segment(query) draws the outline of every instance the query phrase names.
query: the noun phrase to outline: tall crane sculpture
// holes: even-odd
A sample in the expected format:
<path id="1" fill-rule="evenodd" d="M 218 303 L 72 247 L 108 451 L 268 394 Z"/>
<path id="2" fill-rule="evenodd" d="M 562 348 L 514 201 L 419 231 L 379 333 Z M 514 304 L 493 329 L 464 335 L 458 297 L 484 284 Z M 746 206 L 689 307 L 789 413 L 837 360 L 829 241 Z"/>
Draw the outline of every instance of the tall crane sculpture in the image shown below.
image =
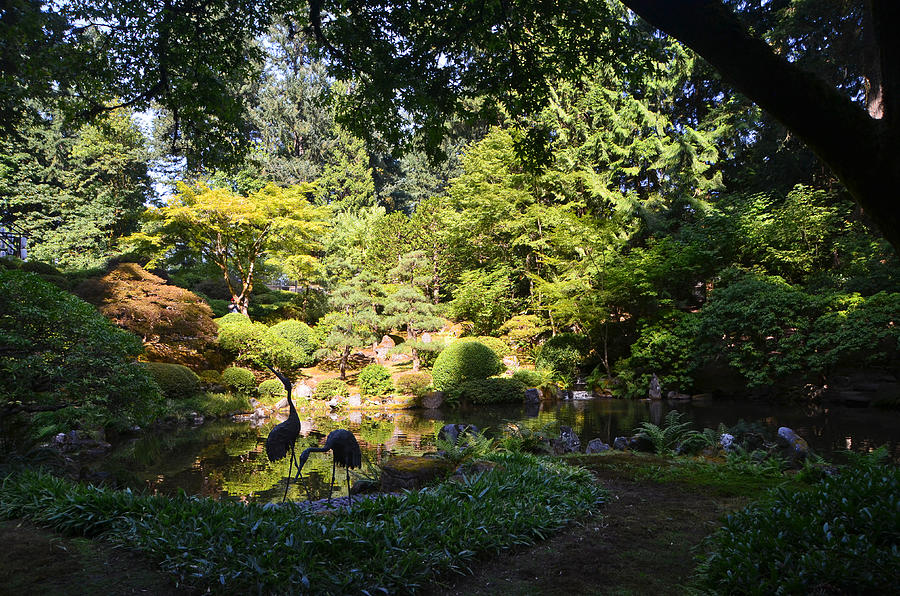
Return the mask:
<path id="1" fill-rule="evenodd" d="M 350 492 L 350 483 L 349 470 L 361 466 L 361 451 L 357 440 L 351 431 L 338 429 L 329 433 L 323 447 L 314 447 L 308 448 L 302 452 L 299 458 L 297 475 L 298 479 L 311 452 L 321 452 L 332 451 L 333 459 L 333 468 L 328 500 L 330 505 L 337 463 L 345 467 L 348 487 L 348 500 L 353 501 Z"/>
<path id="2" fill-rule="evenodd" d="M 267 365 L 267 366 L 283 384 L 287 392 L 287 397 L 289 408 L 289 415 L 286 420 L 273 427 L 266 439 L 265 448 L 269 460 L 275 462 L 285 458 L 289 449 L 291 458 L 285 491 L 282 501 L 285 503 L 291 479 L 292 465 L 296 462 L 295 451 L 295 444 L 301 429 L 299 416 L 291 398 L 292 384 L 286 376 Z M 300 465 L 298 462 L 297 466 L 299 478 Z"/>

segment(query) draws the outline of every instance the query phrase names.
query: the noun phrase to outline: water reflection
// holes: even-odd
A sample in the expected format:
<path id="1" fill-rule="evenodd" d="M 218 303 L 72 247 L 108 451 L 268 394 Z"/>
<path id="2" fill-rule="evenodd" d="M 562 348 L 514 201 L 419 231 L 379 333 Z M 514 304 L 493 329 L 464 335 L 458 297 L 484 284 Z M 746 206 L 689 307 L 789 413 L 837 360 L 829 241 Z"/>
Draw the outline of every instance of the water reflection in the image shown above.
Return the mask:
<path id="1" fill-rule="evenodd" d="M 596 437 L 611 444 L 616 436 L 629 435 L 644 420 L 660 425 L 668 412 L 675 408 L 693 420 L 696 428 L 732 426 L 740 420 L 763 423 L 773 431 L 779 426 L 790 426 L 808 441 L 815 452 L 828 456 L 839 450 L 867 451 L 885 444 L 895 459 L 900 459 L 897 431 L 900 413 L 869 409 L 774 406 L 751 402 L 706 401 L 679 403 L 594 399 L 541 404 L 462 408 L 453 410 L 361 413 L 303 419 L 295 451 L 322 444 L 328 432 L 343 427 L 357 435 L 363 454 L 363 469 L 380 464 L 387 457 L 398 454 L 418 455 L 435 449 L 435 434 L 444 423 L 473 423 L 490 434 L 500 433 L 509 421 L 534 430 L 555 429 L 561 424 L 573 427 L 583 444 Z M 173 494 L 179 490 L 212 498 L 262 502 L 279 502 L 284 492 L 289 461 L 269 462 L 264 453 L 264 439 L 278 420 L 255 429 L 247 423 L 215 422 L 195 428 L 147 435 L 118 448 L 104 466 L 127 470 L 152 493 Z M 330 453 L 313 453 L 303 470 L 304 484 L 290 487 L 289 499 L 324 498 L 328 493 L 332 464 Z M 334 496 L 346 495 L 345 474 L 338 473 Z"/>

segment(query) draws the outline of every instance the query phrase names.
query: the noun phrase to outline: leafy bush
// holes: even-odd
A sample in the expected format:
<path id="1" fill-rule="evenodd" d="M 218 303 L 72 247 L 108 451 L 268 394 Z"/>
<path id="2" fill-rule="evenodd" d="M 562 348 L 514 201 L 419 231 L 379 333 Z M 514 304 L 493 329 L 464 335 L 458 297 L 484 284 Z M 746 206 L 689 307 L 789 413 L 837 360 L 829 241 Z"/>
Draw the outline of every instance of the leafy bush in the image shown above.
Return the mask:
<path id="1" fill-rule="evenodd" d="M 219 327 L 218 341 L 221 348 L 235 355 L 236 361 L 251 364 L 257 367 L 272 365 L 282 369 L 292 369 L 312 363 L 313 359 L 312 354 L 295 342 L 302 333 L 296 325 L 290 324 L 277 328 L 269 328 L 265 324 L 251 321 L 248 317 L 234 312 L 217 320 Z"/>
<path id="2" fill-rule="evenodd" d="M 447 389 L 447 399 L 452 403 L 467 401 L 477 404 L 508 403 L 518 403 L 523 401 L 526 385 L 517 379 L 502 377 L 493 377 L 485 379 L 474 379 L 461 382 Z"/>
<path id="3" fill-rule="evenodd" d="M 409 395 L 421 396 L 432 382 L 432 378 L 430 374 L 426 372 L 410 372 L 399 375 L 396 379 L 395 383 L 397 390 L 403 394 Z"/>
<path id="4" fill-rule="evenodd" d="M 320 381 L 316 386 L 312 396 L 316 399 L 327 400 L 337 396 L 341 397 L 345 397 L 349 396 L 349 386 L 343 381 L 336 378 L 328 378 Z"/>
<path id="5" fill-rule="evenodd" d="M 151 362 L 144 364 L 161 389 L 164 396 L 169 399 L 186 399 L 198 393 L 200 389 L 200 381 L 199 376 L 183 365 L 176 364 Z"/>
<path id="6" fill-rule="evenodd" d="M 433 381 L 436 388 L 443 390 L 468 380 L 484 379 L 502 372 L 503 366 L 497 355 L 488 347 L 478 341 L 458 341 L 450 344 L 442 351 L 436 360 L 432 371 Z"/>
<path id="7" fill-rule="evenodd" d="M 256 380 L 254 374 L 249 369 L 238 367 L 229 367 L 223 371 L 221 379 L 223 384 L 234 391 L 247 394 L 253 394 L 256 389 Z"/>
<path id="8" fill-rule="evenodd" d="M 723 526 L 704 543 L 709 553 L 698 567 L 698 579 L 703 589 L 723 594 L 893 593 L 900 574 L 900 550 L 898 546 L 898 529 L 900 525 L 900 469 L 893 465 L 879 463 L 874 456 L 861 460 L 831 476 L 826 476 L 820 484 L 808 490 L 793 492 L 778 487 L 768 498 L 728 517 Z"/>
<path id="9" fill-rule="evenodd" d="M 489 347 L 498 357 L 502 361 L 503 358 L 513 352 L 509 345 L 501 338 L 489 336 L 478 336 L 476 337 L 462 337 L 455 341 L 459 342 L 476 341 Z"/>
<path id="10" fill-rule="evenodd" d="M 545 376 L 542 372 L 535 370 L 520 368 L 513 372 L 512 378 L 517 380 L 524 384 L 527 387 L 539 387 L 545 382 Z"/>
<path id="11" fill-rule="evenodd" d="M 29 260 L 22 263 L 21 266 L 21 270 L 27 272 L 35 273 L 40 275 L 57 276 L 61 275 L 60 271 L 48 263 L 40 261 Z"/>
<path id="12" fill-rule="evenodd" d="M 301 321 L 293 319 L 289 319 L 273 325 L 270 329 L 271 333 L 286 340 L 298 348 L 302 356 L 298 360 L 297 366 L 308 366 L 314 363 L 314 354 L 321 346 L 321 342 L 317 341 L 317 337 L 310 326 Z"/>
<path id="13" fill-rule="evenodd" d="M 615 364 L 615 372 L 622 382 L 616 392 L 626 397 L 646 397 L 652 375 L 657 374 L 663 392 L 668 390 L 685 391 L 694 386 L 693 374 L 698 363 L 697 348 L 697 337 L 699 325 L 699 318 L 696 314 L 677 311 L 670 311 L 652 322 L 643 322 L 639 327 L 637 340 L 630 347 L 631 355 Z"/>
<path id="14" fill-rule="evenodd" d="M 269 402 L 275 402 L 288 395 L 281 381 L 277 379 L 269 379 L 262 382 L 258 387 L 257 392 L 260 399 Z"/>
<path id="15" fill-rule="evenodd" d="M 225 591 L 229 593 L 407 593 L 433 581 L 435 577 L 469 565 L 490 553 L 531 544 L 555 532 L 604 501 L 605 493 L 586 470 L 521 454 L 489 455 L 498 464 L 495 469 L 426 490 L 387 495 L 355 503 L 351 512 L 322 516 L 290 503 L 278 508 L 179 495 L 169 498 L 70 483 L 44 473 L 25 471 L 6 478 L 0 486 L 0 518 L 20 518 L 70 534 L 107 537 L 159 561 L 162 569 L 188 581 L 201 591 Z M 377 547 L 389 543 L 395 548 Z"/>
<path id="16" fill-rule="evenodd" d="M 369 364 L 361 370 L 358 376 L 358 382 L 362 396 L 379 396 L 389 394 L 394 388 L 390 373 L 384 366 L 377 364 Z"/>
<path id="17" fill-rule="evenodd" d="M 556 375 L 563 381 L 569 381 L 574 380 L 578 373 L 578 368 L 588 351 L 587 338 L 581 335 L 570 333 L 561 333 L 550 338 L 542 345 L 535 361 L 537 367 L 550 371 Z"/>
<path id="18" fill-rule="evenodd" d="M 71 410 L 70 418 L 84 425 L 99 424 L 126 427 L 136 423 L 145 424 L 157 415 L 163 403 L 161 392 L 146 368 L 135 364 L 134 360 L 142 351 L 141 339 L 130 333 L 116 328 L 90 305 L 44 281 L 36 274 L 15 270 L 0 270 L 0 375 L 0 393 L 4 400 L 34 401 L 65 406 L 64 410 Z"/>
<path id="19" fill-rule="evenodd" d="M 219 371 L 212 369 L 206 369 L 201 371 L 198 375 L 202 383 L 208 384 L 220 384 L 222 381 L 221 374 Z"/>
<path id="20" fill-rule="evenodd" d="M 198 413 L 206 417 L 219 417 L 231 415 L 237 413 L 250 412 L 252 409 L 247 395 L 242 393 L 221 393 L 203 392 L 183 402 L 185 409 L 189 409 Z"/>
<path id="21" fill-rule="evenodd" d="M 550 327 L 545 324 L 538 315 L 516 315 L 508 320 L 500 327 L 499 332 L 505 337 L 508 344 L 514 347 L 519 356 L 528 358 L 531 354 L 541 336 L 550 331 Z"/>

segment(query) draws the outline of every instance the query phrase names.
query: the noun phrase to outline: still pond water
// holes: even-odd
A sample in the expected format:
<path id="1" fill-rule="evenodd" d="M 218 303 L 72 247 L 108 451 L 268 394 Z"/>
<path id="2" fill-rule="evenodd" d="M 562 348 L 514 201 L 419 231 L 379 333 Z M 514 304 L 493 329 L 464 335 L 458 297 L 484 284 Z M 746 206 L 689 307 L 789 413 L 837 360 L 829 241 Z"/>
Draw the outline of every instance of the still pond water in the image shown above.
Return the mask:
<path id="1" fill-rule="evenodd" d="M 473 423 L 490 434 L 500 432 L 510 422 L 533 429 L 556 429 L 560 424 L 573 427 L 584 445 L 595 437 L 611 444 L 616 436 L 631 434 L 642 421 L 659 424 L 672 408 L 684 413 L 698 429 L 735 425 L 739 420 L 762 423 L 773 433 L 780 426 L 790 426 L 806 439 L 815 452 L 827 457 L 842 450 L 867 451 L 885 444 L 894 459 L 900 459 L 900 412 L 835 406 L 799 408 L 751 402 L 713 401 L 678 403 L 596 399 L 543 403 L 538 410 L 521 405 L 495 406 L 440 411 L 358 412 L 304 419 L 296 453 L 324 442 L 324 437 L 334 428 L 347 428 L 356 434 L 363 452 L 363 475 L 373 472 L 367 462 L 377 466 L 384 458 L 397 454 L 417 455 L 435 450 L 435 435 L 442 425 L 450 423 Z M 198 427 L 148 434 L 118 447 L 107 461 L 109 467 L 127 470 L 153 493 L 172 494 L 178 491 L 220 499 L 259 502 L 281 501 L 290 458 L 271 464 L 264 453 L 264 439 L 277 419 L 255 428 L 248 423 L 212 422 Z M 332 463 L 330 453 L 313 453 L 303 470 L 303 484 L 292 484 L 287 498 L 296 500 L 325 498 L 328 494 Z M 334 496 L 346 495 L 345 474 L 338 470 Z"/>

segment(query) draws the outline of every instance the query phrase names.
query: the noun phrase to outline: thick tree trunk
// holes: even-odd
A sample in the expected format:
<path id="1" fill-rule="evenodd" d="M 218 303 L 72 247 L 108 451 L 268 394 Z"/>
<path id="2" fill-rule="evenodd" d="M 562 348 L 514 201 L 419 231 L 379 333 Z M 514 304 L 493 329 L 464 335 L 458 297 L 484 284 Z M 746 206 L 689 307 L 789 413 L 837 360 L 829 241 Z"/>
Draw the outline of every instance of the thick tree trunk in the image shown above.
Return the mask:
<path id="1" fill-rule="evenodd" d="M 881 119 L 872 118 L 866 107 L 855 103 L 825 82 L 775 54 L 765 42 L 752 36 L 731 11 L 719 0 L 622 0 L 624 4 L 651 24 L 679 40 L 701 55 L 740 91 L 777 119 L 805 142 L 834 173 L 895 248 L 900 252 L 900 203 L 897 190 L 900 186 L 900 130 L 897 126 L 900 76 L 900 36 L 896 36 L 896 26 L 900 21 L 900 3 L 893 0 L 872 0 L 874 33 L 880 56 Z"/>

